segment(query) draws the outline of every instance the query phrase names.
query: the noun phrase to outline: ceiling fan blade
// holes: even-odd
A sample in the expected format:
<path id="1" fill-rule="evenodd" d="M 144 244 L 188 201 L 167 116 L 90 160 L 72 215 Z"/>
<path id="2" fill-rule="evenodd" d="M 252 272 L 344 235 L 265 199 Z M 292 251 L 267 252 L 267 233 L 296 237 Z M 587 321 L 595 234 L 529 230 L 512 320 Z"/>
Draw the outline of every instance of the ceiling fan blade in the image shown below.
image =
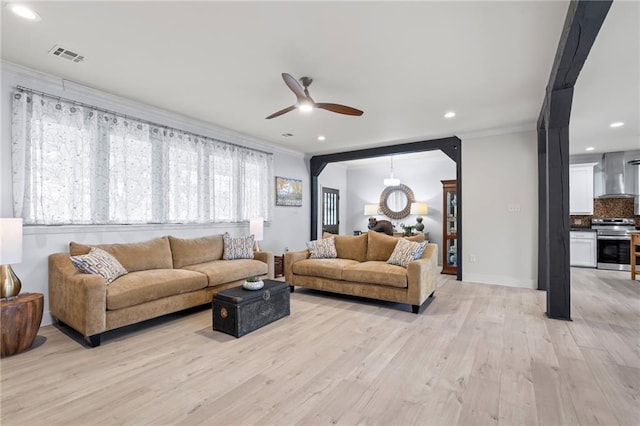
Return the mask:
<path id="1" fill-rule="evenodd" d="M 297 107 L 293 106 L 290 106 L 274 113 L 267 117 L 265 118 L 267 119 L 271 119 L 279 116 L 289 112 L 295 109 Z"/>
<path id="2" fill-rule="evenodd" d="M 282 73 L 282 77 L 285 83 L 294 93 L 298 99 L 299 102 L 303 100 L 307 99 L 304 88 L 302 86 L 294 77 L 287 73 Z"/>
<path id="3" fill-rule="evenodd" d="M 361 116 L 363 113 L 363 111 L 347 106 L 338 104 L 330 103 L 315 103 L 315 107 L 337 113 L 348 115 L 357 116 Z"/>

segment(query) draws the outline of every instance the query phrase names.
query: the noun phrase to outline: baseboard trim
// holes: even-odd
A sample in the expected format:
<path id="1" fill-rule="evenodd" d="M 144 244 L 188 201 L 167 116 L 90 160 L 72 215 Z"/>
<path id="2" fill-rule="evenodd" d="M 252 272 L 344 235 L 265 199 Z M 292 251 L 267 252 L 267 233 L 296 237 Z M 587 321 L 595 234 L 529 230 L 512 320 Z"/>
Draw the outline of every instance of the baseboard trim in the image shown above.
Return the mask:
<path id="1" fill-rule="evenodd" d="M 508 276 L 467 273 L 463 274 L 463 281 L 468 282 L 472 282 L 484 284 L 497 285 L 521 288 L 534 289 L 538 288 L 536 280 L 513 277 Z"/>

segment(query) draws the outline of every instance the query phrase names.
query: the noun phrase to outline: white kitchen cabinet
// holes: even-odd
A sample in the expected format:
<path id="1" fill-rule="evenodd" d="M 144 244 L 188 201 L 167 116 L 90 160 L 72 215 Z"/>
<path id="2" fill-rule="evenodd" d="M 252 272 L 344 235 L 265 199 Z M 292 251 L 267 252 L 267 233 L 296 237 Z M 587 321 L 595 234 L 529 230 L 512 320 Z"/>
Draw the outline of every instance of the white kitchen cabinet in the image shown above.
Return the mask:
<path id="1" fill-rule="evenodd" d="M 584 164 L 574 164 L 570 165 L 569 187 L 570 203 L 570 214 L 579 215 L 593 215 L 594 185 L 594 166 L 598 163 L 586 163 Z"/>
<path id="2" fill-rule="evenodd" d="M 597 265 L 597 237 L 596 232 L 582 231 L 572 231 L 570 234 L 570 265 L 574 266 L 591 267 L 595 268 Z"/>

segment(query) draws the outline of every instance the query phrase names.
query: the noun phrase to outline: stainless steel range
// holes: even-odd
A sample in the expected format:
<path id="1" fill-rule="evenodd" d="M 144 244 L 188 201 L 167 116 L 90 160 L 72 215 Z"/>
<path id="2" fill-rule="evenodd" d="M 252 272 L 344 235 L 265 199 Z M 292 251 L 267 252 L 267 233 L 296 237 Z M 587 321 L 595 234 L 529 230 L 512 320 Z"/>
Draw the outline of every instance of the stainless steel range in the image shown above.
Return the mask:
<path id="1" fill-rule="evenodd" d="M 592 229 L 597 230 L 597 268 L 602 269 L 630 271 L 630 239 L 629 231 L 635 230 L 635 220 L 628 218 L 608 218 L 606 219 L 592 219 Z"/>

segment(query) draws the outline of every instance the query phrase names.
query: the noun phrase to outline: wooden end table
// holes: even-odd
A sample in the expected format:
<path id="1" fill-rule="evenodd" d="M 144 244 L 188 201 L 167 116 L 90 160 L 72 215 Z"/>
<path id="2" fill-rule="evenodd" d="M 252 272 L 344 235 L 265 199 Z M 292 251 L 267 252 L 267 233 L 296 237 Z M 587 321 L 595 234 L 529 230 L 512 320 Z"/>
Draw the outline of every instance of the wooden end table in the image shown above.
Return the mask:
<path id="1" fill-rule="evenodd" d="M 277 277 L 284 276 L 284 255 L 280 256 L 274 256 L 274 277 L 277 278 Z"/>
<path id="2" fill-rule="evenodd" d="M 44 296 L 40 293 L 23 293 L 12 299 L 4 299 L 0 300 L 0 323 L 1 333 L 0 354 L 2 357 L 16 354 L 30 348 L 38 332 L 42 320 L 44 301 Z"/>

